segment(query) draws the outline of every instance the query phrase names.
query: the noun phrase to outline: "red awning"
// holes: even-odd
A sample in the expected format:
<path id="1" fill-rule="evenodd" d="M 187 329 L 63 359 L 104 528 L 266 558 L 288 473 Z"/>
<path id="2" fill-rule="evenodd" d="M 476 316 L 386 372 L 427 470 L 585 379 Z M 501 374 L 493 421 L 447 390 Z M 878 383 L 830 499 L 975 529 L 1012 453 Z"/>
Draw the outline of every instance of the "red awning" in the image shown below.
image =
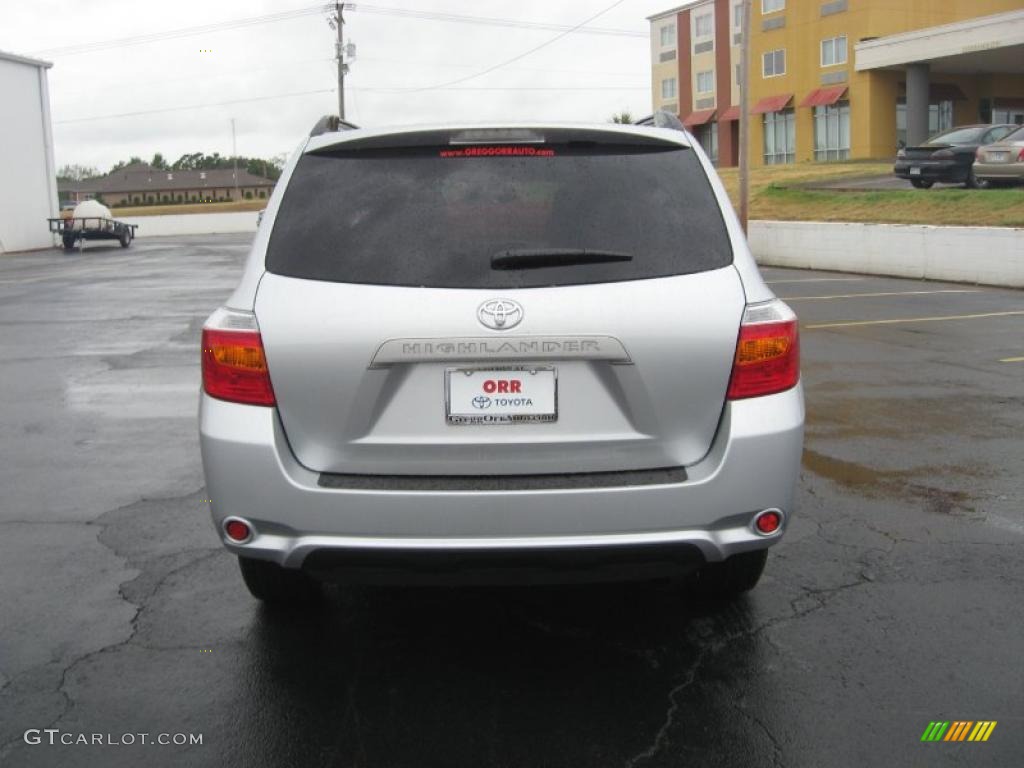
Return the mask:
<path id="1" fill-rule="evenodd" d="M 683 125 L 689 128 L 694 126 L 703 125 L 709 122 L 717 110 L 714 109 L 694 111 L 683 120 Z"/>
<path id="2" fill-rule="evenodd" d="M 759 114 L 779 111 L 786 107 L 788 103 L 792 100 L 794 94 L 782 94 L 764 98 L 758 101 L 751 111 L 751 114 Z"/>
<path id="3" fill-rule="evenodd" d="M 831 87 L 819 88 L 811 91 L 799 105 L 801 107 L 808 107 L 827 106 L 836 103 L 843 95 L 847 89 L 847 85 L 840 85 Z"/>
<path id="4" fill-rule="evenodd" d="M 720 122 L 734 121 L 738 121 L 740 116 L 740 111 L 738 106 L 731 106 L 723 112 L 718 118 Z"/>

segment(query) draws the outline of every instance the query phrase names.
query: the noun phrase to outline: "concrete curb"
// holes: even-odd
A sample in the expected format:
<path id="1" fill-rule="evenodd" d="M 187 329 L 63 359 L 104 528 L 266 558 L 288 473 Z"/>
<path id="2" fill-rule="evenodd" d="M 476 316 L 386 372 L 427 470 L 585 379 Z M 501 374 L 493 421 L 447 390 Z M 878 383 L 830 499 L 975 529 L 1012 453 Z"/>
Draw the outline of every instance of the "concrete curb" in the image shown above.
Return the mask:
<path id="1" fill-rule="evenodd" d="M 258 211 L 243 211 L 241 212 L 229 212 L 120 217 L 116 217 L 126 223 L 139 225 L 135 236 L 139 238 L 162 236 L 239 233 L 243 232 L 256 233 Z"/>
<path id="2" fill-rule="evenodd" d="M 750 221 L 748 237 L 750 248 L 758 263 L 762 265 L 858 273 L 1019 288 L 1024 287 L 1024 229 L 1016 228 L 873 224 L 826 222 Z"/>

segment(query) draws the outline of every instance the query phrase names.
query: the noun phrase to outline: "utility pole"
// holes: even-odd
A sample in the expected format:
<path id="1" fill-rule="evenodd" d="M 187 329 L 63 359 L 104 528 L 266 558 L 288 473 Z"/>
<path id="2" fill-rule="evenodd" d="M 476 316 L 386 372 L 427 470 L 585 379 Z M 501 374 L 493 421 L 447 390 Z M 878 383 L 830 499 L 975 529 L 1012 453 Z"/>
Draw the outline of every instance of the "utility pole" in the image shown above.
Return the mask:
<path id="1" fill-rule="evenodd" d="M 231 118 L 232 134 L 232 141 L 233 147 L 232 151 L 233 169 L 233 174 L 235 194 L 234 198 L 236 201 L 240 199 L 237 160 L 237 149 L 235 125 L 235 119 Z"/>
<path id="2" fill-rule="evenodd" d="M 339 119 L 345 120 L 345 115 L 344 79 L 347 69 L 347 65 L 344 60 L 343 30 L 344 22 L 343 14 L 344 6 L 344 2 L 335 2 L 336 15 L 333 20 L 337 35 L 336 46 L 337 73 L 338 85 L 338 109 Z"/>
<path id="3" fill-rule="evenodd" d="M 742 229 L 746 235 L 748 226 L 749 176 L 748 150 L 749 146 L 749 106 L 748 102 L 749 88 L 749 63 L 751 0 L 742 0 L 741 5 L 742 20 L 741 25 L 740 75 L 739 92 L 739 170 L 739 217 Z"/>

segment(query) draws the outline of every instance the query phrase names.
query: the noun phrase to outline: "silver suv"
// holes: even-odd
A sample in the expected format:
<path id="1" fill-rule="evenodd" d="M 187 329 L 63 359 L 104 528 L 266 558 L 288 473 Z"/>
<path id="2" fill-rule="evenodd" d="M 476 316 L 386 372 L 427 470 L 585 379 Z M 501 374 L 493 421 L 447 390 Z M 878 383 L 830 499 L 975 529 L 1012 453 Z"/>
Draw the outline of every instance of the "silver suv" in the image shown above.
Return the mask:
<path id="1" fill-rule="evenodd" d="M 789 520 L 801 454 L 804 413 L 795 315 L 762 281 L 727 197 L 705 154 L 685 131 L 650 125 L 526 125 L 353 129 L 340 124 L 315 130 L 290 160 L 266 209 L 238 288 L 204 325 L 202 346 L 201 447 L 215 525 L 255 597 L 277 603 L 314 598 L 322 581 L 551 581 L 679 576 L 708 593 L 728 597 L 753 587 Z"/>

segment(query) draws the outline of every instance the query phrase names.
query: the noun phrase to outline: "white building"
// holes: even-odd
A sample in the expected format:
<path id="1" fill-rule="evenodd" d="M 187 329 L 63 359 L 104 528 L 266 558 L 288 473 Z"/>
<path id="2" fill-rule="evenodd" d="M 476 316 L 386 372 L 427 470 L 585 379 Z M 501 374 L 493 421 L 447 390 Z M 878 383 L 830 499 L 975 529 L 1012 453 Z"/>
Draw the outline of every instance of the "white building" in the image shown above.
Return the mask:
<path id="1" fill-rule="evenodd" d="M 51 247 L 54 239 L 49 233 L 46 218 L 58 216 L 58 201 L 47 77 L 51 63 L 0 52 L 0 102 L 3 116 L 0 120 L 0 254 L 18 251 Z"/>

